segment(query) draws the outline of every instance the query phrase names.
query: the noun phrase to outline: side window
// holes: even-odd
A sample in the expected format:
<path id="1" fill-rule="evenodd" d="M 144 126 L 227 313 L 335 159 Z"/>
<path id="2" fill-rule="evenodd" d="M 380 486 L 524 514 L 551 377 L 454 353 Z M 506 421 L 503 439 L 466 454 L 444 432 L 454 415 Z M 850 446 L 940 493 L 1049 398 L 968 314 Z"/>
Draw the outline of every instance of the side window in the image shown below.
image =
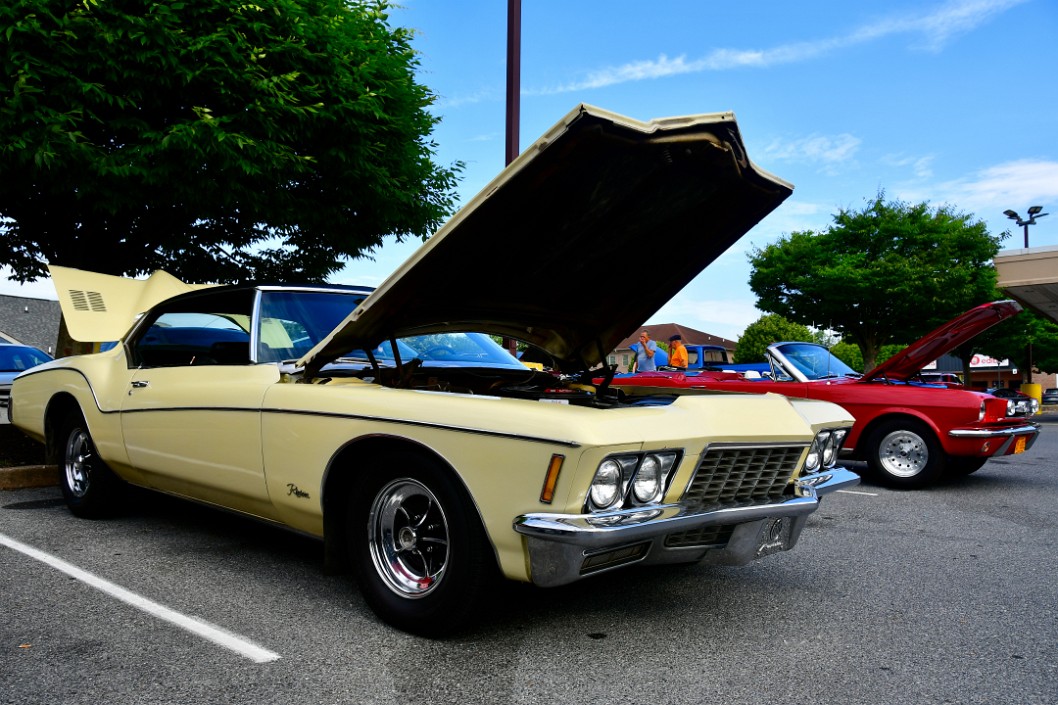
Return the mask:
<path id="1" fill-rule="evenodd" d="M 245 317 L 235 314 L 228 314 L 173 311 L 161 313 L 135 342 L 132 351 L 133 362 L 141 367 L 166 367 L 200 365 L 250 365 L 249 333 L 244 329 Z"/>

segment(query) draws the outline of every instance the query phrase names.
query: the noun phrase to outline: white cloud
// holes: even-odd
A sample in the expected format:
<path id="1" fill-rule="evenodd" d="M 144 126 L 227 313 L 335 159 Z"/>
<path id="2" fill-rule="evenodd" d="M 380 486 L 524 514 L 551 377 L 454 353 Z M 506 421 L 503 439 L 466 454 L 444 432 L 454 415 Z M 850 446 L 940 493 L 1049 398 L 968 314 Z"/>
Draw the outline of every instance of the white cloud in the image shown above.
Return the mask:
<path id="1" fill-rule="evenodd" d="M 698 59 L 688 59 L 684 54 L 671 59 L 663 54 L 654 59 L 639 60 L 591 71 L 584 78 L 553 87 L 522 91 L 528 95 L 545 95 L 590 90 L 630 82 L 663 78 L 677 75 L 744 68 L 760 68 L 797 63 L 820 57 L 843 48 L 863 44 L 896 35 L 910 35 L 913 48 L 937 52 L 956 37 L 971 31 L 1002 13 L 1029 0 L 952 0 L 943 5 L 914 15 L 882 18 L 859 27 L 845 35 L 804 42 L 797 42 L 764 49 L 716 49 Z"/>
<path id="2" fill-rule="evenodd" d="M 985 168 L 968 177 L 939 184 L 937 189 L 946 202 L 963 204 L 974 209 L 998 208 L 1002 210 L 1009 208 L 1026 208 L 1039 202 L 1045 203 L 1058 201 L 1058 161 L 1022 159 Z"/>
<path id="3" fill-rule="evenodd" d="M 933 177 L 933 171 L 932 166 L 935 158 L 934 155 L 921 156 L 887 155 L 881 159 L 883 164 L 899 169 L 910 169 L 914 179 L 926 180 Z"/>
<path id="4" fill-rule="evenodd" d="M 852 161 L 863 140 L 845 132 L 836 136 L 813 135 L 789 141 L 775 140 L 766 146 L 762 151 L 764 162 L 778 161 L 799 162 L 819 165 L 826 173 L 836 173 L 838 166 Z"/>

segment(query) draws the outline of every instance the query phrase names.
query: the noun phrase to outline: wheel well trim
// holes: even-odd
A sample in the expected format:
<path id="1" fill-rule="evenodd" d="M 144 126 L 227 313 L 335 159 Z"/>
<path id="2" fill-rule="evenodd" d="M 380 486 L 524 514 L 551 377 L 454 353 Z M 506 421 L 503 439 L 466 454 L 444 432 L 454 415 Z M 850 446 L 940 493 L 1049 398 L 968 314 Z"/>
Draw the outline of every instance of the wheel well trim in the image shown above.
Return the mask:
<path id="1" fill-rule="evenodd" d="M 364 459 L 380 451 L 406 450 L 420 455 L 428 460 L 435 461 L 443 471 L 462 488 L 473 507 L 486 538 L 492 550 L 494 559 L 498 566 L 500 560 L 495 542 L 490 534 L 477 500 L 462 476 L 451 463 L 441 453 L 418 440 L 390 434 L 370 433 L 348 440 L 331 455 L 321 479 L 320 493 L 324 537 L 325 566 L 328 572 L 342 573 L 349 572 L 349 565 L 345 527 L 346 516 L 343 507 L 342 499 L 360 474 L 366 472 L 361 465 L 345 472 L 339 469 L 351 458 Z"/>
<path id="2" fill-rule="evenodd" d="M 943 435 L 935 423 L 926 415 L 913 409 L 893 409 L 872 418 L 865 423 L 858 436 L 853 450 L 857 457 L 865 457 L 866 451 L 865 443 L 871 436 L 877 427 L 884 423 L 892 421 L 911 420 L 924 424 L 929 430 L 942 448 L 946 451 Z"/>

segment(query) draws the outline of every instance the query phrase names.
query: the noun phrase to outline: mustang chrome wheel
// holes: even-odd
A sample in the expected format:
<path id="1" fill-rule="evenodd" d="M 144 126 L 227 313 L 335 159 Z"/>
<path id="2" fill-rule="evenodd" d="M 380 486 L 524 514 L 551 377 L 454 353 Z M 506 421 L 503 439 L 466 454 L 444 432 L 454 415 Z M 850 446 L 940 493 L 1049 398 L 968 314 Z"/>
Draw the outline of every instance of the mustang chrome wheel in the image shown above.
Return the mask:
<path id="1" fill-rule="evenodd" d="M 870 474 L 877 480 L 889 486 L 904 489 L 911 489 L 923 487 L 937 480 L 940 476 L 945 464 L 942 447 L 930 427 L 917 419 L 905 418 L 885 419 L 872 429 L 864 440 L 864 454 Z"/>
<path id="2" fill-rule="evenodd" d="M 388 587 L 402 597 L 415 599 L 427 595 L 443 581 L 449 560 L 449 540 L 448 523 L 442 506 L 432 491 L 423 484 L 413 479 L 403 478 L 386 485 L 378 492 L 371 507 L 369 517 L 369 542 L 372 560 L 378 573 Z"/>
<path id="3" fill-rule="evenodd" d="M 878 451 L 880 463 L 888 473 L 897 477 L 912 477 L 918 475 L 926 466 L 929 460 L 929 450 L 923 438 L 910 430 L 902 429 L 890 433 L 882 438 Z"/>

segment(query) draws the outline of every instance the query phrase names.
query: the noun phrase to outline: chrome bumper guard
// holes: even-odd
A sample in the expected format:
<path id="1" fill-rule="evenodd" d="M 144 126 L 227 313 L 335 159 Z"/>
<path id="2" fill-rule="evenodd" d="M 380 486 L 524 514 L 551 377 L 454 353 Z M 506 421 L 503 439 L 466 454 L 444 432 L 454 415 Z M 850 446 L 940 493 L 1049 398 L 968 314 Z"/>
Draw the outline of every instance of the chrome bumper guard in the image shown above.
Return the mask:
<path id="1" fill-rule="evenodd" d="M 526 537 L 533 582 L 540 586 L 557 586 L 633 563 L 695 562 L 703 560 L 713 564 L 741 565 L 773 553 L 793 548 L 809 515 L 817 509 L 822 495 L 859 484 L 859 476 L 845 468 L 837 467 L 797 479 L 795 496 L 775 503 L 721 508 L 707 511 L 685 507 L 679 503 L 636 508 L 597 514 L 577 514 L 536 513 L 517 516 L 513 529 Z M 732 527 L 730 537 L 721 545 L 666 547 L 664 539 L 667 535 L 712 526 Z"/>

